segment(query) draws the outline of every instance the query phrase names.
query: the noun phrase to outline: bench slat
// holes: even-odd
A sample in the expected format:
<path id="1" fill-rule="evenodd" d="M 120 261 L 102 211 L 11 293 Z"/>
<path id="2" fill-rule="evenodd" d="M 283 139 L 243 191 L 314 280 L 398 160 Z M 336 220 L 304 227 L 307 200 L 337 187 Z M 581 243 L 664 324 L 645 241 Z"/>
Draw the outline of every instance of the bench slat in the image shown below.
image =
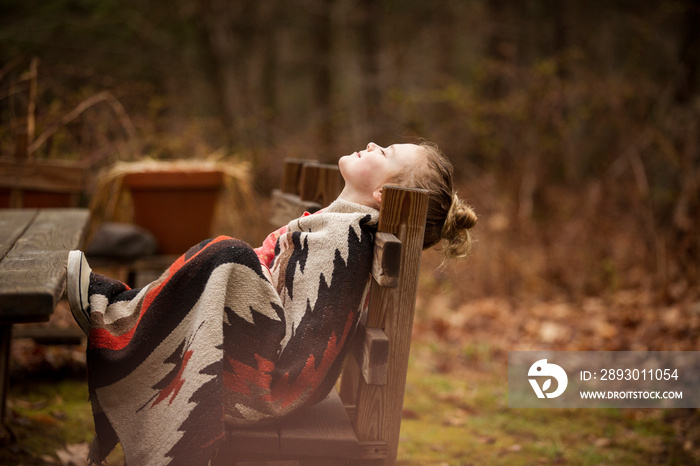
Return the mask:
<path id="1" fill-rule="evenodd" d="M 306 163 L 302 167 L 299 185 L 299 195 L 302 200 L 316 202 L 325 207 L 335 200 L 342 190 L 344 184 L 338 166 L 334 165 L 315 163 Z"/>
<path id="2" fill-rule="evenodd" d="M 289 420 L 280 431 L 280 450 L 283 456 L 306 456 L 312 452 L 316 456 L 351 458 L 357 457 L 359 453 L 359 446 L 358 441 L 341 400 L 336 390 L 332 390 L 328 397 L 319 403 L 299 413 L 299 415 Z"/>
<path id="3" fill-rule="evenodd" d="M 305 163 L 313 162 L 314 161 L 299 159 L 287 159 L 284 164 L 282 178 L 280 186 L 283 192 L 292 194 L 299 195 L 299 183 L 300 181 L 302 168 Z"/>
<path id="4" fill-rule="evenodd" d="M 11 209 L 7 210 L 3 209 L 0 214 L 0 260 L 2 260 L 15 243 L 17 239 L 26 229 L 37 214 L 38 210 L 15 210 Z"/>
<path id="5" fill-rule="evenodd" d="M 279 190 L 273 190 L 271 200 L 271 212 L 270 223 L 276 227 L 280 227 L 286 225 L 291 221 L 302 216 L 305 211 L 312 213 L 318 211 L 322 206 L 318 203 L 307 201 L 303 201 L 296 195 L 283 192 Z"/>
<path id="6" fill-rule="evenodd" d="M 88 168 L 88 164 L 84 162 L 63 161 L 59 160 L 28 162 L 9 157 L 0 157 L 0 186 L 7 188 L 56 192 L 67 193 L 81 193 L 84 189 Z"/>
<path id="7" fill-rule="evenodd" d="M 275 427 L 250 427 L 248 428 L 237 428 L 228 430 L 228 440 L 220 450 L 218 456 L 222 461 L 215 464 L 230 464 L 227 460 L 231 458 L 243 458 L 251 456 L 258 455 L 262 452 L 273 457 L 279 456 L 279 433 Z"/>
<path id="8" fill-rule="evenodd" d="M 298 414 L 285 420 L 283 426 L 265 426 L 245 428 L 228 428 L 228 442 L 219 450 L 215 464 L 230 464 L 231 460 L 243 460 L 258 457 L 262 454 L 267 458 L 276 459 L 304 458 L 310 455 L 347 458 L 357 458 L 360 452 L 360 446 L 344 407 L 336 391 L 332 390 L 328 397 Z"/>
<path id="9" fill-rule="evenodd" d="M 79 345 L 87 337 L 80 328 L 75 327 L 65 328 L 61 328 L 53 326 L 36 326 L 45 324 L 33 324 L 21 325 L 22 324 L 13 326 L 12 333 L 12 339 L 28 338 L 33 339 L 36 343 L 44 345 Z"/>

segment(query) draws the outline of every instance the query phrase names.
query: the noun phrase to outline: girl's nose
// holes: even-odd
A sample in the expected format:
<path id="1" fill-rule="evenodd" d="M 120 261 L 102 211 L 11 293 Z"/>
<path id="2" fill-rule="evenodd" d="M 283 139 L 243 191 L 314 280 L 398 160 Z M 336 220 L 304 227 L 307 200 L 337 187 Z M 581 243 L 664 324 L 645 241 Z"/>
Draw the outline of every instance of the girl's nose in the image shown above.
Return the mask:
<path id="1" fill-rule="evenodd" d="M 372 142 L 369 142 L 367 146 L 367 150 L 371 150 L 372 147 L 376 147 L 376 144 Z"/>

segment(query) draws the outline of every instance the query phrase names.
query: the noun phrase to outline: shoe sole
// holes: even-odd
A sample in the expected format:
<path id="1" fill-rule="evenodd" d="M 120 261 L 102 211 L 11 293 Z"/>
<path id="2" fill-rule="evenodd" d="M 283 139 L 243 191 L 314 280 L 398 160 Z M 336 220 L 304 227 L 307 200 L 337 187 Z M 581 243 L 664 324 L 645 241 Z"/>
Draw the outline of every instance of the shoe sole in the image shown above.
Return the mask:
<path id="1" fill-rule="evenodd" d="M 85 334 L 89 334 L 90 328 L 90 315 L 88 309 L 90 303 L 83 303 L 83 290 L 86 290 L 89 285 L 90 269 L 82 251 L 75 250 L 69 252 L 67 267 L 67 277 L 66 292 L 70 308 L 74 318 Z"/>

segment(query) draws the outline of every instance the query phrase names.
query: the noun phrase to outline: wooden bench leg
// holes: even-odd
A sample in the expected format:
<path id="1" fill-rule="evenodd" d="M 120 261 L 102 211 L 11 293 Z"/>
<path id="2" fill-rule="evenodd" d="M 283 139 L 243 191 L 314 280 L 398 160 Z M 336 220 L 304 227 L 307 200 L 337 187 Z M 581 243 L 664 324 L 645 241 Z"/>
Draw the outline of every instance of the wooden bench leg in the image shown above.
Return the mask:
<path id="1" fill-rule="evenodd" d="M 7 423 L 6 416 L 6 400 L 9 383 L 9 368 L 10 352 L 11 332 L 12 324 L 0 324 L 0 443 L 12 443 L 15 439 L 14 434 Z"/>

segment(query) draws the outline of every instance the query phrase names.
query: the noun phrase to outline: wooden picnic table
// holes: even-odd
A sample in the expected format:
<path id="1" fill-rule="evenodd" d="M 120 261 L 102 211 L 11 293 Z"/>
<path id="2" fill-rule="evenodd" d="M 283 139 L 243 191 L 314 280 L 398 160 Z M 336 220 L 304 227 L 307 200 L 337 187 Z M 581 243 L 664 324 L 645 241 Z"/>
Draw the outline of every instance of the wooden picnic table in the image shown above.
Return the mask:
<path id="1" fill-rule="evenodd" d="M 69 251 L 79 247 L 87 228 L 89 217 L 88 209 L 63 208 L 59 209 L 0 209 L 0 439 L 12 438 L 11 431 L 5 422 L 5 405 L 8 383 L 11 330 L 13 324 L 18 323 L 47 321 L 64 293 L 66 278 L 66 264 Z"/>

